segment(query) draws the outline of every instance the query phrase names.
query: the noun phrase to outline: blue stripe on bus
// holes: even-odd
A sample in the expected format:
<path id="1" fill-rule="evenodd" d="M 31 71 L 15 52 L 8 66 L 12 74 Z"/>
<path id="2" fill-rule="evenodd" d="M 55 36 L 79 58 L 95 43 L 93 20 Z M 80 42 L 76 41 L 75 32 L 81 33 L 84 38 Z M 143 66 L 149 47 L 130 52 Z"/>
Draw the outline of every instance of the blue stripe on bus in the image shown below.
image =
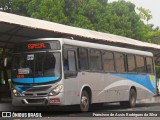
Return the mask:
<path id="1" fill-rule="evenodd" d="M 22 83 L 33 83 L 33 78 L 13 78 L 14 83 L 15 82 Z"/>
<path id="2" fill-rule="evenodd" d="M 130 74 L 113 74 L 120 77 L 125 78 L 129 80 L 133 81 L 143 86 L 148 89 L 153 93 L 157 92 L 155 90 L 156 83 L 156 81 L 155 78 L 153 83 L 152 84 L 150 77 L 150 75 L 144 75 Z"/>
<path id="3" fill-rule="evenodd" d="M 35 83 L 41 83 L 54 81 L 60 78 L 58 77 L 40 77 L 38 78 L 13 78 L 14 83 L 15 82 L 22 83 L 29 83 L 27 84 L 32 83 L 30 84 Z"/>

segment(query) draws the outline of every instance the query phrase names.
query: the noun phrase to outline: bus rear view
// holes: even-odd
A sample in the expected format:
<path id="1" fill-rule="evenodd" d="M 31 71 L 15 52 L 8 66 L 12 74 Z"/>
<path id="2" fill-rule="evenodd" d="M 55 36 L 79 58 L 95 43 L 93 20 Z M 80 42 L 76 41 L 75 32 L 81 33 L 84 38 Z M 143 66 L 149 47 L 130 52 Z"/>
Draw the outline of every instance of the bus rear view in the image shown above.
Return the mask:
<path id="1" fill-rule="evenodd" d="M 62 88 L 63 89 L 61 83 L 57 84 L 61 79 L 62 75 L 61 68 L 61 49 L 60 43 L 58 40 L 54 40 L 50 41 L 44 40 L 40 39 L 42 40 L 35 40 L 18 44 L 15 48 L 14 53 L 12 69 L 12 81 L 13 85 L 12 94 L 12 103 L 14 106 L 33 105 L 46 105 L 54 103 L 55 104 L 60 104 L 63 99 L 61 93 Z"/>

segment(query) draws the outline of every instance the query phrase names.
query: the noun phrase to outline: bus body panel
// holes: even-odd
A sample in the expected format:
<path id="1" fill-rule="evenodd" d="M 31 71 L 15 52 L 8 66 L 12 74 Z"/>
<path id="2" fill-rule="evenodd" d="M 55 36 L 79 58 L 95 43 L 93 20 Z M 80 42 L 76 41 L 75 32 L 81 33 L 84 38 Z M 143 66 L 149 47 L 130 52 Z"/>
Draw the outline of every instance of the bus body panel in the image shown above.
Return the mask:
<path id="1" fill-rule="evenodd" d="M 121 101 L 125 101 L 129 100 L 129 91 L 132 86 L 134 86 L 136 89 L 137 95 L 137 99 L 146 99 L 151 97 L 154 96 L 155 92 L 155 88 L 154 87 L 155 81 L 154 81 L 150 79 L 151 77 L 149 76 L 146 77 L 150 78 L 148 79 L 147 80 L 145 75 L 139 77 L 139 75 L 129 75 L 131 76 L 132 76 L 132 81 L 131 79 L 127 79 L 123 77 L 118 77 L 121 75 L 121 76 L 125 76 L 127 77 L 128 75 L 120 74 L 116 75 L 111 73 L 105 74 L 107 73 L 96 73 L 96 74 L 92 72 L 83 72 L 83 76 L 82 77 L 82 72 L 79 72 L 76 78 L 70 78 L 65 80 L 63 80 L 70 84 L 66 85 L 68 84 L 64 85 L 69 89 L 67 91 L 71 90 L 69 86 L 74 86 L 75 91 L 69 92 L 66 94 L 65 101 L 68 101 L 67 105 L 78 104 L 79 104 L 80 98 L 77 94 L 81 93 L 84 86 L 88 86 L 91 88 L 92 94 L 92 103 L 114 102 Z M 140 80 L 140 79 L 137 78 L 144 78 L 140 81 L 145 81 L 146 84 L 144 85 L 143 86 L 143 82 L 139 82 Z M 149 87 L 149 86 L 152 86 L 152 92 Z M 79 84 L 79 87 L 76 88 L 77 84 Z M 153 81 L 153 83 L 150 82 Z M 76 85 L 75 83 L 76 80 Z M 149 84 L 151 85 L 146 85 Z"/>

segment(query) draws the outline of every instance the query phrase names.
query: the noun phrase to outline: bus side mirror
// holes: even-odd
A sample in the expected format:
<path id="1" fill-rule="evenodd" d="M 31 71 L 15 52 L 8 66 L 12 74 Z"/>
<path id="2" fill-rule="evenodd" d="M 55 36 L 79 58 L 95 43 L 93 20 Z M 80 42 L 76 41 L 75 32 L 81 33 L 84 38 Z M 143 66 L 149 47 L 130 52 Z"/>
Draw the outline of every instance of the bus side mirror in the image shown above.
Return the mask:
<path id="1" fill-rule="evenodd" d="M 6 58 L 8 57 L 4 58 L 4 64 L 3 62 L 4 67 L 7 67 L 8 59 Z"/>

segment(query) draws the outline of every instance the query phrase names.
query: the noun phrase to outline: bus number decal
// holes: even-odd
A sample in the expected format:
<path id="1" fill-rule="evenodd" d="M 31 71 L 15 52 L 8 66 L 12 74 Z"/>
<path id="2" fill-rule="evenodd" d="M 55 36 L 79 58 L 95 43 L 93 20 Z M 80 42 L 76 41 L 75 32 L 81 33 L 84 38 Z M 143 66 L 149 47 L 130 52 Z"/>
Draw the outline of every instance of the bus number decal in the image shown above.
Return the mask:
<path id="1" fill-rule="evenodd" d="M 45 44 L 43 43 L 35 43 L 33 44 L 28 44 L 28 49 L 42 49 L 46 48 Z"/>

